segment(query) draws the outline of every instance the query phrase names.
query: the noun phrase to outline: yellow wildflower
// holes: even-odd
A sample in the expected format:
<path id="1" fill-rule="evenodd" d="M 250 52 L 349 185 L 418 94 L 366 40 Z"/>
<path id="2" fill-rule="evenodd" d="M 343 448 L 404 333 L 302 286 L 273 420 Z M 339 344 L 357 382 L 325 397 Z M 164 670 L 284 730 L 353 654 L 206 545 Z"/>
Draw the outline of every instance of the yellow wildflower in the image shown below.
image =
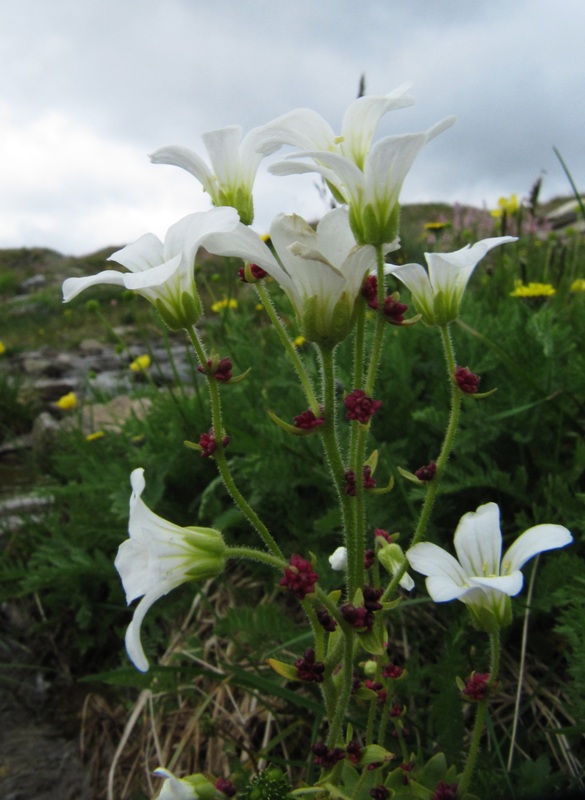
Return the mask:
<path id="1" fill-rule="evenodd" d="M 129 365 L 129 369 L 137 373 L 148 369 L 151 363 L 151 357 L 147 354 L 139 356 L 135 359 Z"/>
<path id="2" fill-rule="evenodd" d="M 68 394 L 64 395 L 57 400 L 55 404 L 57 407 L 64 411 L 68 411 L 74 409 L 77 404 L 77 398 L 74 392 L 69 392 Z"/>
<path id="3" fill-rule="evenodd" d="M 298 348 L 304 345 L 306 341 L 305 337 L 302 336 L 302 335 L 298 335 L 293 341 L 293 347 Z"/>
<path id="4" fill-rule="evenodd" d="M 585 279 L 580 278 L 573 281 L 570 287 L 570 292 L 585 292 Z M 0 348 L 0 352 L 2 352 L 1 350 Z"/>
<path id="5" fill-rule="evenodd" d="M 264 310 L 264 305 L 261 303 L 257 303 L 255 306 L 255 310 L 260 311 Z"/>
<path id="6" fill-rule="evenodd" d="M 2 355 L 6 352 L 6 348 L 2 341 L 0 339 L 0 355 Z"/>
<path id="7" fill-rule="evenodd" d="M 526 285 L 521 283 L 518 279 L 515 283 L 515 287 L 514 291 L 510 293 L 510 297 L 521 297 L 526 298 L 545 297 L 554 295 L 556 293 L 556 289 L 550 284 L 535 282 L 530 282 Z"/>
<path id="8" fill-rule="evenodd" d="M 224 309 L 236 309 L 238 306 L 237 300 L 230 298 L 231 299 L 224 298 L 223 300 L 217 301 L 211 305 L 211 309 L 213 312 L 218 313 Z"/>
<path id="9" fill-rule="evenodd" d="M 105 436 L 105 435 L 104 431 L 100 430 L 89 434 L 85 437 L 87 442 L 91 442 L 101 438 Z"/>
<path id="10" fill-rule="evenodd" d="M 451 227 L 451 223 L 447 221 L 433 221 L 424 224 L 424 230 L 433 232 L 434 231 L 439 232 L 446 228 Z"/>
<path id="11" fill-rule="evenodd" d="M 490 213 L 492 217 L 498 218 L 502 217 L 504 213 L 509 216 L 518 212 L 519 208 L 519 203 L 517 194 L 513 194 L 508 198 L 504 197 L 500 197 L 498 201 L 498 209 L 491 211 Z"/>

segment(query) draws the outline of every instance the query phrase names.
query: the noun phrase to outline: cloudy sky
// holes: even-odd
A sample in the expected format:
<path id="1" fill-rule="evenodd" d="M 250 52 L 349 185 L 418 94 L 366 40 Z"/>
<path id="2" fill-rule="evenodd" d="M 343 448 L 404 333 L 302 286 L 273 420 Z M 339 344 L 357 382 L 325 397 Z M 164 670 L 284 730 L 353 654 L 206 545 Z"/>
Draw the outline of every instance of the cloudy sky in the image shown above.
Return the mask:
<path id="1" fill-rule="evenodd" d="M 386 116 L 379 135 L 421 130 L 454 113 L 458 123 L 429 144 L 406 179 L 402 202 L 457 201 L 493 207 L 501 195 L 526 195 L 534 181 L 542 174 L 544 198 L 568 193 L 568 185 L 551 147 L 559 148 L 579 185 L 585 188 L 585 1 L 577 0 L 345 0 L 2 0 L 0 7 L 0 247 L 47 246 L 69 254 L 83 254 L 106 245 L 128 243 L 149 230 L 162 237 L 169 225 L 189 212 L 208 209 L 209 201 L 194 178 L 173 166 L 151 165 L 146 154 L 164 145 L 181 144 L 205 153 L 199 136 L 206 131 L 236 123 L 248 130 L 301 105 L 317 110 L 337 131 L 345 108 L 356 95 L 360 74 L 365 73 L 368 94 L 383 94 L 410 80 L 417 104 Z M 256 229 L 264 231 L 275 214 L 284 211 L 315 217 L 325 208 L 311 176 L 288 178 L 271 176 L 262 168 L 256 186 Z"/>

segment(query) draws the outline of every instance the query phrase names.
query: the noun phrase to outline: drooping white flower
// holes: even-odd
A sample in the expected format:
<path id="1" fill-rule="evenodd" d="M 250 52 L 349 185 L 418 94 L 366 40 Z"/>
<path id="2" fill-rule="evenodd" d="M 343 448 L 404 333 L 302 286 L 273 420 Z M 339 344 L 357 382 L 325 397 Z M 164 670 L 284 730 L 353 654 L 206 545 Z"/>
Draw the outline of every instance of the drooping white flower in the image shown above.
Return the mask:
<path id="1" fill-rule="evenodd" d="M 215 206 L 231 206 L 235 208 L 244 224 L 251 224 L 254 216 L 252 191 L 257 171 L 262 159 L 276 149 L 278 145 L 269 146 L 263 135 L 263 126 L 249 131 L 242 139 L 243 129 L 239 126 L 235 125 L 205 133 L 202 137 L 211 162 L 211 169 L 196 152 L 183 146 L 172 145 L 158 149 L 149 157 L 153 163 L 174 165 L 184 169 L 195 177 L 209 194 Z M 262 142 L 264 146 L 261 153 L 259 148 Z"/>
<path id="2" fill-rule="evenodd" d="M 280 260 L 276 260 L 270 250 L 257 234 L 241 224 L 236 231 L 217 237 L 211 237 L 206 243 L 206 248 L 214 254 L 236 256 L 256 264 L 268 272 L 284 289 L 296 312 L 302 334 L 307 341 L 338 343 L 346 337 L 353 326 L 355 303 L 367 273 L 376 263 L 375 249 L 370 246 L 358 246 L 349 226 L 347 208 L 337 208 L 325 215 L 314 230 L 301 216 L 280 214 L 273 220 L 270 230 L 270 238 Z M 385 253 L 398 248 L 395 241 L 384 248 Z"/>
<path id="3" fill-rule="evenodd" d="M 63 302 L 70 301 L 87 288 L 102 284 L 116 285 L 137 292 L 153 304 L 171 329 L 185 328 L 195 324 L 201 316 L 201 304 L 196 288 L 194 274 L 194 262 L 198 250 L 210 235 L 234 230 L 240 221 L 236 212 L 233 208 L 220 208 L 189 215 L 170 227 L 163 243 L 152 233 L 146 234 L 133 243 L 116 252 L 108 259 L 117 262 L 128 269 L 128 274 L 112 269 L 103 271 L 93 276 L 67 278 L 63 284 Z"/>
<path id="4" fill-rule="evenodd" d="M 347 569 L 348 560 L 347 553 L 347 548 L 343 546 L 339 546 L 328 559 L 332 569 L 335 571 L 343 571 Z"/>
<path id="5" fill-rule="evenodd" d="M 516 241 L 516 237 L 506 236 L 485 239 L 451 253 L 424 253 L 428 266 L 428 273 L 421 265 L 413 263 L 397 266 L 390 266 L 387 271 L 395 276 L 411 291 L 416 308 L 428 325 L 444 325 L 457 319 L 463 294 L 470 278 L 479 261 L 494 247 L 510 242 Z"/>
<path id="6" fill-rule="evenodd" d="M 389 573 L 393 576 L 401 569 L 405 561 L 405 556 L 403 551 L 399 544 L 393 542 L 391 543 L 385 543 L 377 550 L 377 558 Z M 402 576 L 399 582 L 400 586 L 407 591 L 411 591 L 414 587 L 414 582 L 411 576 L 406 571 Z"/>
<path id="7" fill-rule="evenodd" d="M 519 594 L 523 585 L 523 576 L 520 570 L 527 561 L 541 552 L 566 546 L 572 542 L 572 536 L 565 527 L 554 524 L 541 524 L 526 530 L 509 548 L 501 558 L 502 540 L 499 509 L 495 503 L 488 503 L 462 517 L 455 533 L 454 544 L 458 560 L 437 545 L 427 542 L 417 544 L 407 551 L 406 556 L 414 569 L 427 577 L 426 583 L 429 594 L 436 603 L 457 599 L 468 605 L 474 623 L 478 628 L 491 632 L 509 623 L 511 616 L 510 597 Z"/>
<path id="8" fill-rule="evenodd" d="M 223 571 L 225 560 L 225 545 L 220 532 L 209 528 L 184 528 L 163 519 L 151 511 L 140 497 L 145 489 L 144 469 L 135 469 L 131 475 L 132 496 L 130 500 L 129 538 L 120 545 L 115 561 L 115 566 L 120 575 L 128 604 L 142 596 L 126 634 L 126 648 L 130 659 L 140 671 L 148 671 L 148 663 L 140 639 L 140 627 L 147 612 L 158 599 L 185 582 L 215 577 Z"/>

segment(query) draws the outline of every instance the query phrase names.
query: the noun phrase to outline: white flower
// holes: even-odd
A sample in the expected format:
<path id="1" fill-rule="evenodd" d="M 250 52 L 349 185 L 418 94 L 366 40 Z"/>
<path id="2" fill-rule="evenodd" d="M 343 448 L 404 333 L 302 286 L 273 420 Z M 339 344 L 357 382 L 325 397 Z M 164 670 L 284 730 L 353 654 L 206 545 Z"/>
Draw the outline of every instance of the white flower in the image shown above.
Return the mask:
<path id="1" fill-rule="evenodd" d="M 328 559 L 332 569 L 335 571 L 343 571 L 347 569 L 348 560 L 347 555 L 347 551 L 346 547 L 340 546 L 334 552 Z"/>
<path id="2" fill-rule="evenodd" d="M 530 559 L 541 552 L 562 547 L 572 542 L 572 536 L 564 526 L 552 524 L 537 525 L 524 532 L 501 557 L 502 541 L 499 519 L 499 507 L 493 503 L 488 503 L 462 517 L 455 533 L 454 544 L 459 561 L 437 545 L 430 543 L 420 543 L 411 548 L 406 555 L 412 567 L 427 577 L 426 586 L 434 602 L 445 602 L 457 598 L 468 606 L 475 625 L 482 630 L 493 631 L 511 620 L 510 596 L 515 596 L 521 591 L 523 584 L 522 566 Z"/>
<path id="3" fill-rule="evenodd" d="M 115 561 L 115 566 L 121 577 L 128 604 L 142 596 L 126 634 L 126 648 L 130 659 L 140 671 L 148 671 L 148 663 L 140 639 L 140 628 L 147 611 L 158 599 L 183 583 L 193 580 L 214 577 L 222 572 L 225 560 L 225 545 L 219 531 L 207 528 L 183 528 L 165 520 L 152 512 L 140 498 L 145 486 L 144 469 L 135 469 L 131 475 L 132 494 L 130 501 L 129 532 L 130 538 L 120 545 Z"/>
<path id="4" fill-rule="evenodd" d="M 159 794 L 158 793 L 157 800 L 197 800 L 204 797 L 215 797 L 216 793 L 212 784 L 202 774 L 195 774 L 183 779 L 178 779 L 173 773 L 166 769 L 159 767 L 154 771 L 154 775 L 165 778 Z"/>
<path id="5" fill-rule="evenodd" d="M 416 308 L 428 325 L 444 325 L 457 319 L 463 294 L 473 271 L 481 259 L 493 248 L 505 243 L 516 241 L 515 237 L 506 236 L 485 239 L 451 253 L 424 253 L 428 266 L 428 273 L 421 265 L 413 263 L 400 266 L 390 266 L 387 271 L 395 276 L 411 291 Z"/>
<path id="6" fill-rule="evenodd" d="M 268 272 L 281 286 L 288 296 L 297 314 L 301 331 L 306 340 L 336 344 L 346 337 L 353 326 L 355 303 L 366 275 L 376 262 L 375 249 L 370 246 L 358 246 L 349 226 L 347 208 L 336 208 L 323 217 L 315 230 L 300 216 L 280 214 L 273 220 L 270 230 L 270 237 L 281 263 L 276 260 L 269 249 L 257 234 L 241 224 L 236 231 L 208 239 L 205 247 L 214 254 L 237 256 L 256 264 Z M 397 243 L 391 243 L 384 248 L 385 253 L 397 248 Z"/>
<path id="7" fill-rule="evenodd" d="M 244 224 L 251 224 L 254 217 L 252 191 L 255 178 L 259 165 L 264 157 L 277 148 L 277 144 L 271 147 L 264 141 L 262 126 L 251 130 L 242 138 L 243 129 L 239 126 L 230 126 L 206 133 L 202 137 L 211 161 L 211 169 L 197 153 L 183 146 L 166 146 L 155 151 L 150 157 L 153 163 L 174 165 L 186 170 L 197 178 L 216 206 L 231 206 L 235 208 Z M 263 152 L 258 151 L 262 140 L 264 143 Z"/>
<path id="8" fill-rule="evenodd" d="M 289 155 L 287 161 L 274 164 L 268 170 L 274 174 L 282 175 L 317 172 L 325 178 L 337 199 L 349 205 L 351 226 L 358 243 L 377 245 L 394 241 L 398 234 L 399 208 L 398 201 L 403 182 L 417 154 L 428 141 L 453 124 L 455 119 L 451 116 L 424 132 L 387 137 L 372 145 L 373 134 L 381 117 L 387 110 L 410 104 L 411 98 L 405 94 L 405 86 L 385 97 L 365 97 L 353 102 L 345 114 L 341 137 L 335 137 L 329 126 L 316 114 L 306 109 L 295 111 L 266 126 L 265 135 L 273 129 L 269 143 L 293 144 L 305 148 L 302 152 Z M 308 163 L 297 159 L 313 159 Z"/>
<path id="9" fill-rule="evenodd" d="M 361 169 L 381 118 L 389 111 L 411 105 L 415 99 L 406 93 L 411 84 L 405 84 L 385 96 L 363 96 L 353 101 L 346 110 L 341 127 L 341 135 L 337 136 L 327 122 L 317 113 L 310 109 L 303 108 L 294 110 L 278 118 L 265 126 L 260 137 L 262 154 L 267 155 L 282 145 L 291 145 L 306 151 L 328 151 L 339 154 L 353 162 Z"/>
<path id="10" fill-rule="evenodd" d="M 102 284 L 117 285 L 141 294 L 155 306 L 169 327 L 173 329 L 188 327 L 196 323 L 201 315 L 201 305 L 194 279 L 194 262 L 198 250 L 210 235 L 233 230 L 239 223 L 238 214 L 232 208 L 221 208 L 189 215 L 170 227 L 166 235 L 164 244 L 152 233 L 146 234 L 136 241 L 113 254 L 109 259 L 117 262 L 131 271 L 125 274 L 111 268 L 92 276 L 66 279 L 63 285 L 64 302 L 70 301 L 87 288 Z"/>

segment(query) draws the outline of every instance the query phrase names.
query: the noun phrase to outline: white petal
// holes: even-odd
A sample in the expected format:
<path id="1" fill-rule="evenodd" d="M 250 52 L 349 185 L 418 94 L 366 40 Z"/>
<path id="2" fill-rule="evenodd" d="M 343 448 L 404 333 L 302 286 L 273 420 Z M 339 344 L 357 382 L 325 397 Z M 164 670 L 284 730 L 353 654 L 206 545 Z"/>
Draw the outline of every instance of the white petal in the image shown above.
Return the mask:
<path id="1" fill-rule="evenodd" d="M 147 548 L 132 539 L 127 539 L 119 546 L 114 565 L 120 576 L 125 591 L 127 604 L 146 594 L 152 584 L 148 575 L 149 560 Z"/>
<path id="2" fill-rule="evenodd" d="M 108 260 L 114 261 L 125 267 L 132 272 L 139 272 L 146 271 L 161 264 L 164 260 L 163 253 L 163 244 L 153 233 L 147 233 L 134 242 L 111 255 Z"/>
<path id="3" fill-rule="evenodd" d="M 573 541 L 572 535 L 565 527 L 554 524 L 541 524 L 527 530 L 514 542 L 506 552 L 502 561 L 502 574 L 508 574 L 515 570 L 519 570 L 530 559 L 539 553 L 566 546 Z"/>
<path id="4" fill-rule="evenodd" d="M 521 591 L 523 584 L 523 576 L 520 571 L 516 571 L 508 575 L 492 577 L 472 577 L 468 579 L 470 585 L 480 587 L 489 590 L 494 590 L 511 596 L 515 596 Z"/>
<path id="5" fill-rule="evenodd" d="M 264 155 L 274 152 L 275 148 L 284 145 L 291 145 L 304 150 L 327 150 L 335 146 L 335 134 L 326 121 L 315 111 L 305 108 L 300 108 L 287 113 L 264 126 L 263 134 L 259 138 L 258 147 Z"/>
<path id="6" fill-rule="evenodd" d="M 181 580 L 164 582 L 160 583 L 156 586 L 144 596 L 135 609 L 133 617 L 126 631 L 125 642 L 127 653 L 129 658 L 139 671 L 146 672 L 149 668 L 149 664 L 143 649 L 140 637 L 141 625 L 146 614 L 152 605 L 159 599 L 184 581 Z"/>
<path id="7" fill-rule="evenodd" d="M 389 265 L 384 271 L 388 274 L 392 274 L 402 282 L 410 291 L 417 309 L 421 313 L 430 320 L 433 318 L 434 308 L 434 295 L 427 272 L 421 265 L 414 263 L 410 263 L 402 266 Z"/>
<path id="8" fill-rule="evenodd" d="M 213 174 L 209 167 L 197 153 L 185 147 L 184 146 L 167 146 L 159 149 L 150 155 L 151 162 L 157 164 L 165 164 L 177 166 L 185 170 L 197 178 L 206 190 L 213 196 L 214 186 L 215 187 Z"/>
<path id="9" fill-rule="evenodd" d="M 328 559 L 332 569 L 335 571 L 343 571 L 347 569 L 347 548 L 342 546 L 337 548 L 332 555 Z"/>
<path id="10" fill-rule="evenodd" d="M 414 98 L 406 93 L 411 84 L 404 84 L 385 96 L 366 96 L 359 98 L 351 103 L 344 115 L 341 132 L 343 138 L 342 149 L 344 153 L 352 158 L 359 166 L 370 147 L 378 125 L 382 117 L 391 110 L 408 106 L 414 103 Z"/>
<path id="11" fill-rule="evenodd" d="M 240 171 L 239 150 L 243 132 L 241 126 L 234 125 L 202 134 L 202 138 L 210 157 L 215 177 L 220 184 L 229 185 L 233 183 Z"/>
<path id="12" fill-rule="evenodd" d="M 431 577 L 440 577 L 448 580 L 455 585 L 464 586 L 466 582 L 466 576 L 459 562 L 447 552 L 433 543 L 424 542 L 415 545 L 407 551 L 406 556 L 413 569 L 422 574 Z"/>
<path id="13" fill-rule="evenodd" d="M 237 257 L 260 266 L 272 275 L 273 271 L 278 274 L 282 272 L 282 268 L 275 259 L 268 247 L 258 234 L 245 225 L 239 223 L 233 230 L 216 234 L 210 234 L 205 241 L 205 247 L 209 252 L 217 255 Z"/>
<path id="14" fill-rule="evenodd" d="M 182 780 L 177 778 L 168 770 L 158 767 L 153 774 L 166 779 L 156 800 L 195 800 L 198 796 L 194 786 Z"/>
<path id="15" fill-rule="evenodd" d="M 147 270 L 140 272 L 127 273 L 123 274 L 123 284 L 127 289 L 144 293 L 150 300 L 154 293 L 146 291 L 150 289 L 157 289 L 165 286 L 180 268 L 182 260 L 181 253 L 165 263 L 160 264 Z M 154 295 L 159 294 L 155 292 Z"/>
<path id="16" fill-rule="evenodd" d="M 468 587 L 457 584 L 452 580 L 445 576 L 431 576 L 426 579 L 426 584 L 428 592 L 432 599 L 436 602 L 445 602 L 463 597 L 469 591 Z"/>
<path id="17" fill-rule="evenodd" d="M 124 274 L 114 270 L 105 270 L 93 276 L 67 278 L 64 282 L 62 288 L 64 302 L 68 302 L 74 298 L 87 288 L 99 285 L 111 285 L 124 286 Z"/>
<path id="18" fill-rule="evenodd" d="M 406 572 L 402 577 L 399 582 L 400 586 L 407 591 L 411 591 L 415 587 L 415 583 L 411 576 Z"/>
<path id="19" fill-rule="evenodd" d="M 190 215 L 169 228 L 165 241 L 165 260 L 175 253 L 184 250 L 193 258 L 200 247 L 204 245 L 209 236 L 234 231 L 239 223 L 239 216 L 234 207 L 216 207 L 206 212 L 201 212 Z"/>
<path id="20" fill-rule="evenodd" d="M 476 512 L 469 512 L 461 518 L 454 537 L 454 545 L 461 565 L 467 576 L 495 576 L 499 574 L 502 540 L 499 521 L 500 515 L 498 506 L 494 503 L 489 503 L 479 507 Z"/>

